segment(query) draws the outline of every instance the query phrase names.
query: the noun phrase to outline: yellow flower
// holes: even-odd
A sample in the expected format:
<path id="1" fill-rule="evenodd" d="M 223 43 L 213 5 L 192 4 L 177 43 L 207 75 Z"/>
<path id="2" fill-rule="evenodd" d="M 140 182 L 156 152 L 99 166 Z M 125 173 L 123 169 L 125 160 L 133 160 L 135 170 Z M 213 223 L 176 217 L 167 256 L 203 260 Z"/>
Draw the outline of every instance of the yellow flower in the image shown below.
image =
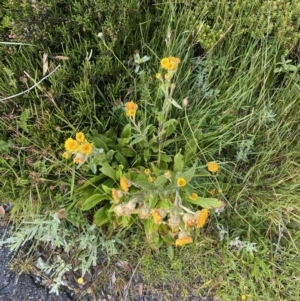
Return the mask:
<path id="1" fill-rule="evenodd" d="M 133 110 L 131 109 L 126 111 L 126 115 L 129 117 L 134 117 L 136 114 L 136 110 Z"/>
<path id="2" fill-rule="evenodd" d="M 138 108 L 138 105 L 132 101 L 128 102 L 125 105 L 126 110 L 126 114 L 128 117 L 132 117 L 136 115 L 136 112 Z"/>
<path id="3" fill-rule="evenodd" d="M 84 283 L 84 279 L 80 277 L 80 278 L 77 279 L 77 283 L 79 284 L 83 284 Z"/>
<path id="4" fill-rule="evenodd" d="M 176 239 L 175 244 L 177 246 L 181 246 L 192 243 L 193 242 L 193 238 L 190 236 L 189 236 L 184 232 L 180 232 L 178 236 L 178 239 Z"/>
<path id="5" fill-rule="evenodd" d="M 209 214 L 209 210 L 207 209 L 201 209 L 203 210 L 199 211 L 195 214 L 197 221 L 197 228 L 202 228 L 204 225 L 207 219 Z"/>
<path id="6" fill-rule="evenodd" d="M 69 152 L 65 152 L 62 154 L 63 158 L 68 159 L 70 158 L 70 153 Z"/>
<path id="7" fill-rule="evenodd" d="M 85 142 L 85 136 L 83 132 L 79 132 L 77 133 L 76 134 L 76 140 L 79 142 Z"/>
<path id="8" fill-rule="evenodd" d="M 179 63 L 180 63 L 180 59 L 172 56 L 171 57 L 167 57 L 163 58 L 160 62 L 162 68 L 168 70 L 168 71 L 172 71 L 176 70 Z"/>
<path id="9" fill-rule="evenodd" d="M 184 187 L 187 183 L 185 178 L 181 177 L 180 176 L 177 180 L 177 186 L 180 187 Z"/>
<path id="10" fill-rule="evenodd" d="M 218 171 L 219 169 L 219 167 L 217 163 L 215 162 L 208 162 L 207 164 L 207 168 L 210 172 L 214 173 Z"/>
<path id="11" fill-rule="evenodd" d="M 175 64 L 179 64 L 181 61 L 179 58 L 172 56 L 168 58 L 170 59 L 170 61 Z"/>
<path id="12" fill-rule="evenodd" d="M 136 110 L 138 109 L 138 105 L 132 101 L 128 102 L 126 102 L 125 107 L 127 110 Z"/>
<path id="13" fill-rule="evenodd" d="M 151 172 L 150 169 L 148 169 L 148 168 L 144 170 L 145 175 L 150 175 Z"/>
<path id="14" fill-rule="evenodd" d="M 123 176 L 122 178 L 121 176 L 120 183 L 120 187 L 126 192 L 128 192 L 129 188 L 129 184 L 126 178 Z"/>
<path id="15" fill-rule="evenodd" d="M 154 181 L 154 178 L 150 176 L 148 178 L 148 182 L 151 183 L 155 182 Z"/>
<path id="16" fill-rule="evenodd" d="M 172 76 L 171 75 L 169 72 L 167 73 L 166 73 L 164 77 L 165 77 L 165 80 L 170 81 Z"/>
<path id="17" fill-rule="evenodd" d="M 161 73 L 156 73 L 155 77 L 157 77 L 155 78 L 159 80 L 163 78 L 162 77 Z"/>
<path id="18" fill-rule="evenodd" d="M 82 144 L 80 148 L 82 153 L 88 155 L 92 152 L 92 148 L 93 148 L 91 143 L 85 142 L 86 143 Z"/>
<path id="19" fill-rule="evenodd" d="M 119 190 L 116 190 L 114 187 L 112 190 L 112 196 L 114 200 L 114 201 L 118 203 L 119 202 L 121 197 L 123 196 L 123 192 Z"/>
<path id="20" fill-rule="evenodd" d="M 71 138 L 68 138 L 65 142 L 64 146 L 65 146 L 66 151 L 72 152 L 73 151 L 77 151 L 79 146 L 79 143 L 75 140 Z"/>
<path id="21" fill-rule="evenodd" d="M 198 198 L 198 194 L 194 192 L 194 193 L 191 194 L 189 198 L 193 201 L 194 201 Z"/>
<path id="22" fill-rule="evenodd" d="M 166 215 L 166 213 L 163 209 L 159 209 L 155 208 L 151 210 L 151 213 L 155 224 L 161 224 L 163 220 L 163 219 Z"/>
<path id="23" fill-rule="evenodd" d="M 243 294 L 242 296 L 241 294 L 241 300 L 243 300 L 243 301 L 247 299 L 247 296 Z"/>

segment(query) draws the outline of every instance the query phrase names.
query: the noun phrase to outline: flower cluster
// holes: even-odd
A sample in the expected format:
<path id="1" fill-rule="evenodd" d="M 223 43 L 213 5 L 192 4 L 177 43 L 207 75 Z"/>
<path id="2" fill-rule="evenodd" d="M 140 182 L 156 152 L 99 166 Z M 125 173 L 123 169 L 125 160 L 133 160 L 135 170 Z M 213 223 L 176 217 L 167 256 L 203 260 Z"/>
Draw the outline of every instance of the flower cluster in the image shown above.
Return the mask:
<path id="1" fill-rule="evenodd" d="M 138 105 L 132 101 L 128 102 L 126 102 L 125 107 L 126 111 L 126 115 L 129 117 L 134 117 L 136 114 L 137 108 L 138 110 Z"/>
<path id="2" fill-rule="evenodd" d="M 162 68 L 167 70 L 168 71 L 175 71 L 177 69 L 179 62 L 180 64 L 180 59 L 176 57 L 172 56 L 168 57 L 166 57 L 161 60 L 160 63 Z"/>
<path id="3" fill-rule="evenodd" d="M 163 77 L 162 74 L 161 73 L 157 73 L 156 76 L 157 79 L 163 81 L 163 78 L 168 82 L 170 82 L 172 77 L 176 71 L 180 62 L 180 59 L 176 57 L 172 56 L 168 57 L 163 58 L 160 62 L 161 66 L 161 68 L 166 70 L 168 71 Z"/>
<path id="4" fill-rule="evenodd" d="M 121 202 L 122 197 L 126 195 L 130 197 L 130 188 L 133 183 L 124 176 L 122 176 L 119 183 L 120 189 L 112 188 L 112 200 L 114 205 L 115 203 L 114 210 L 115 214 L 120 217 L 124 216 L 127 217 L 133 214 L 138 214 L 141 219 L 147 219 L 152 218 L 153 223 L 157 225 L 166 225 L 170 229 L 174 236 L 178 236 L 175 242 L 175 246 L 182 246 L 193 242 L 192 237 L 187 234 L 190 229 L 201 228 L 205 225 L 209 215 L 209 210 L 205 209 L 195 212 L 190 211 L 186 213 L 184 210 L 175 204 L 168 209 L 154 207 L 154 209 L 148 208 L 143 195 L 130 198 L 129 201 Z M 184 187 L 187 183 L 185 178 L 181 177 L 177 179 L 176 185 L 177 189 Z M 195 192 L 191 194 L 190 198 L 194 200 L 199 196 Z M 150 174 L 151 170 L 145 169 L 144 174 Z"/>
<path id="5" fill-rule="evenodd" d="M 64 154 L 63 152 L 63 157 L 67 159 L 71 157 L 71 155 L 75 155 L 72 161 L 76 164 L 82 165 L 87 159 L 90 154 L 92 153 L 93 149 L 93 145 L 87 141 L 83 132 L 79 132 L 77 133 L 76 134 L 76 139 L 71 138 L 71 137 L 66 140 L 64 144 L 65 150 Z"/>

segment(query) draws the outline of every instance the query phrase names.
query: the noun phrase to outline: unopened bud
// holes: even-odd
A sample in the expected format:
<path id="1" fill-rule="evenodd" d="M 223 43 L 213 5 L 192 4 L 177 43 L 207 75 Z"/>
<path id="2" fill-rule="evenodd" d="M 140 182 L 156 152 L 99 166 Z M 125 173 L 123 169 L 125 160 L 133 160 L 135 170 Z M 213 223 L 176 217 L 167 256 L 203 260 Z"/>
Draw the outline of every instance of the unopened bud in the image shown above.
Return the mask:
<path id="1" fill-rule="evenodd" d="M 184 108 L 188 107 L 188 97 L 186 97 L 183 101 L 183 107 L 186 107 Z"/>

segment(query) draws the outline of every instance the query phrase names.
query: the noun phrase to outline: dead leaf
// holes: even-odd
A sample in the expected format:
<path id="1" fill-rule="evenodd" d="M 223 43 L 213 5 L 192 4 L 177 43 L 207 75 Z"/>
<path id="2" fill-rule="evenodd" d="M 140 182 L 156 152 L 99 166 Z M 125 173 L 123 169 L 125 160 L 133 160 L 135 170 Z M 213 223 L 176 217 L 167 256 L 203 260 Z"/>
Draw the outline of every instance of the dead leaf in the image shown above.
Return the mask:
<path id="1" fill-rule="evenodd" d="M 57 55 L 59 56 L 55 56 L 54 58 L 60 60 L 69 60 L 69 57 L 65 56 L 63 56 Z"/>
<path id="2" fill-rule="evenodd" d="M 48 55 L 49 54 L 45 53 L 43 55 L 43 75 L 44 77 L 47 72 L 48 70 Z"/>

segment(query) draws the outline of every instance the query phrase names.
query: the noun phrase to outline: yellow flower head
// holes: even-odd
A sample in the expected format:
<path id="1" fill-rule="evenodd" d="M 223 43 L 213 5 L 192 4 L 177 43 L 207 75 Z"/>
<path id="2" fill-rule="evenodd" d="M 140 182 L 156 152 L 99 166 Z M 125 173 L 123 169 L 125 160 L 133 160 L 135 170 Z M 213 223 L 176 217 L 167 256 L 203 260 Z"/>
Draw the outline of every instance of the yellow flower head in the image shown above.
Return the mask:
<path id="1" fill-rule="evenodd" d="M 128 102 L 126 102 L 125 107 L 127 110 L 136 110 L 138 109 L 138 105 L 132 101 Z"/>
<path id="2" fill-rule="evenodd" d="M 121 176 L 120 183 L 120 187 L 126 192 L 128 192 L 130 184 L 129 186 L 129 184 L 126 178 L 123 176 L 122 178 Z"/>
<path id="3" fill-rule="evenodd" d="M 156 73 L 155 77 L 157 77 L 155 78 L 159 80 L 163 78 L 162 77 L 161 73 Z"/>
<path id="4" fill-rule="evenodd" d="M 215 162 L 208 162 L 207 165 L 208 172 L 209 171 L 213 173 L 216 173 L 219 169 L 219 167 L 217 163 Z"/>
<path id="5" fill-rule="evenodd" d="M 138 105 L 132 101 L 128 102 L 125 105 L 126 111 L 126 115 L 129 117 L 134 117 L 136 114 L 137 108 L 138 110 Z"/>
<path id="6" fill-rule="evenodd" d="M 176 70 L 179 63 L 180 63 L 180 59 L 172 56 L 171 57 L 167 57 L 163 58 L 160 62 L 162 68 L 168 70 L 168 71 L 172 71 Z"/>
<path id="7" fill-rule="evenodd" d="M 119 190 L 116 190 L 114 187 L 112 190 L 112 196 L 115 202 L 117 203 L 119 202 L 121 197 L 123 196 L 123 192 Z"/>
<path id="8" fill-rule="evenodd" d="M 172 76 L 169 72 L 164 75 L 165 79 L 165 80 L 170 81 Z"/>
<path id="9" fill-rule="evenodd" d="M 241 300 L 243 300 L 243 301 L 247 299 L 247 296 L 243 294 L 242 296 L 241 294 Z"/>
<path id="10" fill-rule="evenodd" d="M 188 197 L 193 201 L 194 201 L 198 198 L 198 194 L 194 192 L 195 193 L 193 193 Z"/>
<path id="11" fill-rule="evenodd" d="M 178 239 L 176 239 L 175 244 L 177 246 L 181 246 L 192 243 L 193 242 L 193 238 L 190 236 L 189 236 L 184 232 L 180 232 L 178 236 Z"/>
<path id="12" fill-rule="evenodd" d="M 150 176 L 148 178 L 148 182 L 151 183 L 155 182 L 154 181 L 154 178 Z"/>
<path id="13" fill-rule="evenodd" d="M 84 279 L 80 277 L 80 278 L 77 279 L 77 283 L 79 284 L 83 284 L 84 283 Z"/>
<path id="14" fill-rule="evenodd" d="M 62 154 L 63 158 L 68 159 L 70 158 L 70 153 L 69 152 L 65 152 Z"/>
<path id="15" fill-rule="evenodd" d="M 144 170 L 145 175 L 150 175 L 151 171 L 151 170 L 147 168 L 147 169 Z"/>
<path id="16" fill-rule="evenodd" d="M 85 142 L 85 136 L 83 132 L 79 132 L 77 133 L 76 134 L 76 140 L 79 142 Z"/>
<path id="17" fill-rule="evenodd" d="M 209 210 L 207 209 L 201 209 L 203 210 L 199 211 L 195 214 L 197 221 L 197 228 L 202 228 L 204 225 L 207 219 L 209 214 Z"/>
<path id="18" fill-rule="evenodd" d="M 184 187 L 187 183 L 185 178 L 181 177 L 180 176 L 177 180 L 177 186 L 180 187 Z"/>
<path id="19" fill-rule="evenodd" d="M 163 219 L 166 215 L 166 213 L 163 209 L 159 209 L 155 208 L 151 210 L 151 215 L 152 213 L 153 220 L 155 224 L 161 224 L 163 220 Z"/>
<path id="20" fill-rule="evenodd" d="M 66 151 L 72 152 L 73 151 L 77 151 L 79 146 L 79 143 L 75 140 L 71 138 L 68 138 L 65 142 L 64 146 L 65 146 Z"/>
<path id="21" fill-rule="evenodd" d="M 88 155 L 92 152 L 92 148 L 93 148 L 91 143 L 85 142 L 86 143 L 82 144 L 80 148 L 82 153 Z"/>

